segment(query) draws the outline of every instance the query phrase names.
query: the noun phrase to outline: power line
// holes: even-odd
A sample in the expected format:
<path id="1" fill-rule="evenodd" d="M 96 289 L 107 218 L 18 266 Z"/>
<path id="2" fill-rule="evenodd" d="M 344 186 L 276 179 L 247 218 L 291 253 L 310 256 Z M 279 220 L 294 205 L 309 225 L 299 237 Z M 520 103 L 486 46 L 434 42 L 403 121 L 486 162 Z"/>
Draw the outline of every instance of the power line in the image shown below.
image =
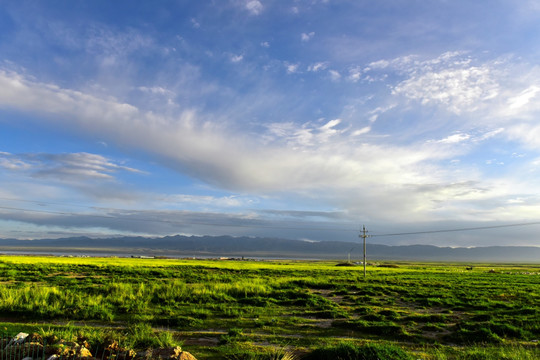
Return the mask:
<path id="1" fill-rule="evenodd" d="M 0 197 L 0 200 L 21 202 L 30 203 L 42 206 L 45 205 L 54 205 L 71 206 L 85 208 L 97 208 L 86 205 L 83 205 L 71 203 L 59 202 L 42 201 L 34 200 L 19 199 L 13 198 Z"/>
<path id="2" fill-rule="evenodd" d="M 397 233 L 381 234 L 373 234 L 369 237 L 376 237 L 399 236 L 413 235 L 426 234 L 439 233 L 454 232 L 469 231 L 482 230 L 502 228 L 515 227 L 527 226 L 536 225 L 540 225 L 540 221 L 535 222 L 515 223 L 500 225 L 474 227 L 460 228 L 452 229 L 430 230 L 426 231 L 406 232 Z"/>

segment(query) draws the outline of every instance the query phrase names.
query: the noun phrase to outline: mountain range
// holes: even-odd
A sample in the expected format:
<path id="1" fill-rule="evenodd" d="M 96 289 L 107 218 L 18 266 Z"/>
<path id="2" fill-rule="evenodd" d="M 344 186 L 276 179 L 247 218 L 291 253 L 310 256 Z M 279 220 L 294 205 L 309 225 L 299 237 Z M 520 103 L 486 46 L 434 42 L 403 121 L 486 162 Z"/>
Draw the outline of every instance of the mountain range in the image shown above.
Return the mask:
<path id="1" fill-rule="evenodd" d="M 313 259 L 346 259 L 350 257 L 351 261 L 361 261 L 363 257 L 363 243 L 329 241 L 314 242 L 288 239 L 220 236 L 188 236 L 176 235 L 156 238 L 140 237 L 124 237 L 102 238 L 77 237 L 54 239 L 27 240 L 9 239 L 0 239 L 0 253 L 20 253 L 83 254 L 137 255 L 183 257 L 239 257 Z M 540 247 L 500 246 L 476 247 L 439 247 L 431 245 L 409 245 L 393 246 L 368 243 L 366 247 L 367 261 L 386 260 L 460 261 L 465 262 L 540 262 Z"/>

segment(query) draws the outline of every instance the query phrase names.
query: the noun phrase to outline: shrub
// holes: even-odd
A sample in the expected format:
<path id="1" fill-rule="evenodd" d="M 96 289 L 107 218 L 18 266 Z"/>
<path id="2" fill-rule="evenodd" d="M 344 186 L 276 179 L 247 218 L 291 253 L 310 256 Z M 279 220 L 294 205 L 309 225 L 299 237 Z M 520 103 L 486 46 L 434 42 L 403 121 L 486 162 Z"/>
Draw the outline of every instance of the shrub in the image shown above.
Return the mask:
<path id="1" fill-rule="evenodd" d="M 489 328 L 492 332 L 499 336 L 505 337 L 509 337 L 522 339 L 526 337 L 526 332 L 522 330 L 522 329 L 512 325 L 501 323 L 490 323 Z"/>
<path id="2" fill-rule="evenodd" d="M 230 328 L 227 334 L 225 334 L 221 335 L 219 343 L 223 345 L 233 343 L 238 341 L 242 339 L 243 337 L 243 330 L 238 328 Z"/>
<path id="3" fill-rule="evenodd" d="M 446 339 L 452 341 L 463 344 L 486 343 L 497 344 L 502 342 L 502 339 L 498 335 L 493 333 L 489 328 L 483 327 L 477 327 L 473 329 L 461 328 L 452 334 L 447 336 Z"/>
<path id="4" fill-rule="evenodd" d="M 188 329 L 201 326 L 203 324 L 203 320 L 189 316 L 176 316 L 174 317 L 157 317 L 151 320 L 151 324 L 158 326 L 165 326 L 170 328 L 183 329 Z"/>
<path id="5" fill-rule="evenodd" d="M 138 323 L 130 325 L 128 329 L 128 333 L 132 342 L 131 347 L 135 349 L 140 349 L 159 348 L 170 347 L 178 345 L 174 340 L 171 333 L 167 332 L 163 332 L 155 333 L 149 324 L 145 323 Z"/>

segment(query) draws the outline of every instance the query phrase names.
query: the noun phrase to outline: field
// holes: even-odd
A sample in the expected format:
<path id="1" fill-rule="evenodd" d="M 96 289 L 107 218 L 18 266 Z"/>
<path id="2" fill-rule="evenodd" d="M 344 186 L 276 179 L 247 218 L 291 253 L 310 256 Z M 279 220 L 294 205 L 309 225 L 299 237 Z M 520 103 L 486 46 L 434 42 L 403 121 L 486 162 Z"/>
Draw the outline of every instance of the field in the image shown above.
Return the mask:
<path id="1" fill-rule="evenodd" d="M 54 336 L 71 341 L 84 339 L 92 346 L 99 346 L 112 339 L 117 340 L 123 348 L 140 349 L 180 345 L 199 359 L 364 359 L 357 354 L 360 349 L 370 349 L 391 359 L 540 359 L 540 265 L 487 265 L 396 263 L 369 264 L 365 279 L 362 266 L 341 266 L 336 262 L 252 261 L 107 258 L 81 258 L 0 256 L 0 331 L 11 336 L 21 331 L 38 333 L 43 338 Z"/>

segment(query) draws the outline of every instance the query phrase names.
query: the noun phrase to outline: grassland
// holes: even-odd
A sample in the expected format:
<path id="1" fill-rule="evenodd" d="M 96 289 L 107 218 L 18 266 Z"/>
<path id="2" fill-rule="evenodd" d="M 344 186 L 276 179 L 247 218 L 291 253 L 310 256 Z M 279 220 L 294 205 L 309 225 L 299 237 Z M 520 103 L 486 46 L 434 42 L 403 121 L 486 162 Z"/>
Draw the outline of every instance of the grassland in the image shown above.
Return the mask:
<path id="1" fill-rule="evenodd" d="M 401 358 L 391 352 L 401 350 L 406 359 L 540 359 L 540 265 L 476 265 L 471 270 L 464 264 L 388 263 L 368 266 L 368 276 L 364 279 L 362 267 L 338 266 L 336 262 L 240 261 L 106 258 L 74 258 L 11 256 L 0 256 L 0 330 L 10 334 L 24 331 L 69 338 L 85 338 L 89 343 L 98 344 L 112 338 L 118 340 L 126 347 L 139 348 L 180 345 L 199 359 L 278 359 L 294 354 L 297 359 L 335 359 L 341 350 L 342 359 L 356 359 L 354 352 L 362 346 L 392 353 L 389 358 Z"/>

